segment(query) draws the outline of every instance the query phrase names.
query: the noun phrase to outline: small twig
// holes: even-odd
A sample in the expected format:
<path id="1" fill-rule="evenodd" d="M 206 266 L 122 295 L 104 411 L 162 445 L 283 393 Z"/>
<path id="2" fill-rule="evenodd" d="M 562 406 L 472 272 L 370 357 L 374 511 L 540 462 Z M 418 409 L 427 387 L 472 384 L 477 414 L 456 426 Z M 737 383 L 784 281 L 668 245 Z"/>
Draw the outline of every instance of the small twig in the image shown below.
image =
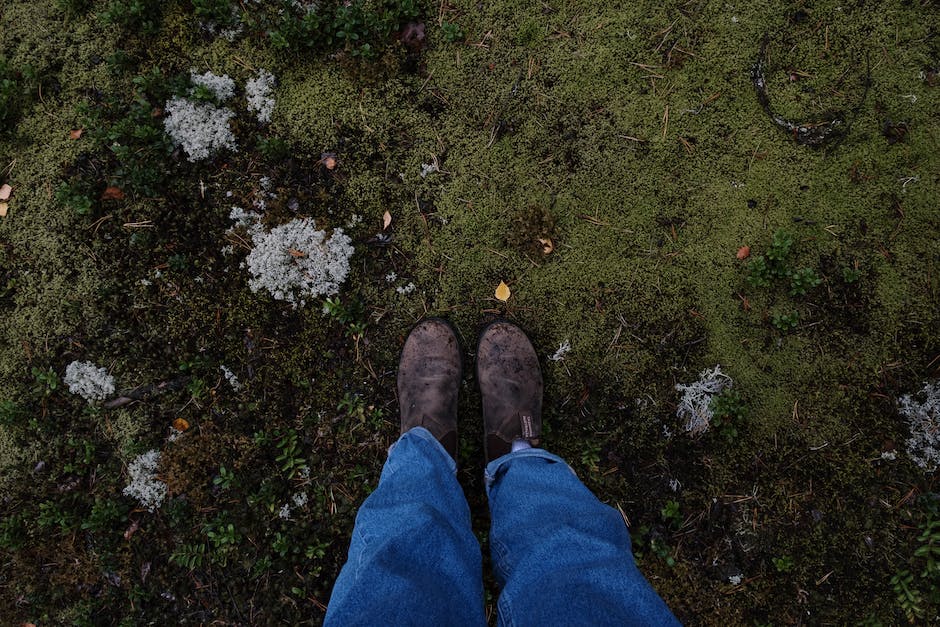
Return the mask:
<path id="1" fill-rule="evenodd" d="M 180 389 L 189 383 L 192 377 L 188 375 L 170 381 L 166 381 L 156 384 L 152 384 L 138 387 L 124 392 L 119 396 L 109 401 L 105 402 L 102 406 L 106 409 L 112 409 L 124 406 L 136 400 L 142 400 L 154 394 Z"/>

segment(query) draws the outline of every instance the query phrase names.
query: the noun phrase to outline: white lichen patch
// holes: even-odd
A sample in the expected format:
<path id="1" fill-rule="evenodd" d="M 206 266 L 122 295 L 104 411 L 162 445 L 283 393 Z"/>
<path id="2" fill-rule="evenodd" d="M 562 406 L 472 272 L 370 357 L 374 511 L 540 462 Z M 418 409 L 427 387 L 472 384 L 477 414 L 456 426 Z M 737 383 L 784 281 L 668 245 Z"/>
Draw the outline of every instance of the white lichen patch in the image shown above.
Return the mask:
<path id="1" fill-rule="evenodd" d="M 220 365 L 220 370 L 222 371 L 223 375 L 233 389 L 233 390 L 238 391 L 240 390 L 242 386 L 240 382 L 234 372 L 224 365 Z"/>
<path id="2" fill-rule="evenodd" d="M 157 478 L 157 469 L 160 457 L 160 451 L 150 450 L 134 459 L 128 466 L 130 482 L 123 490 L 124 495 L 137 499 L 140 505 L 151 513 L 161 506 L 167 494 L 168 486 Z"/>
<path id="3" fill-rule="evenodd" d="M 698 435 L 706 431 L 713 416 L 710 405 L 713 397 L 725 390 L 732 387 L 733 383 L 732 379 L 720 371 L 720 365 L 716 365 L 712 370 L 706 369 L 701 372 L 698 380 L 690 384 L 676 384 L 675 389 L 683 394 L 677 409 L 677 416 L 682 422 L 685 431 L 691 435 Z"/>
<path id="4" fill-rule="evenodd" d="M 235 82 L 227 75 L 217 75 L 211 72 L 207 72 L 203 74 L 198 74 L 194 69 L 190 71 L 190 81 L 194 87 L 190 91 L 191 96 L 195 87 L 202 87 L 210 91 L 219 102 L 224 101 L 234 96 L 235 90 Z"/>
<path id="5" fill-rule="evenodd" d="M 103 400 L 114 393 L 115 388 L 114 377 L 109 374 L 105 368 L 97 366 L 91 362 L 72 361 L 66 368 L 65 375 L 63 381 L 68 387 L 70 393 L 79 395 L 90 403 Z"/>
<path id="6" fill-rule="evenodd" d="M 899 413 L 907 422 L 910 432 L 906 445 L 907 454 L 920 468 L 932 473 L 940 464 L 940 380 L 932 383 L 926 383 L 920 391 L 912 395 L 905 395 L 899 399 Z"/>
<path id="7" fill-rule="evenodd" d="M 275 99 L 272 97 L 275 80 L 274 76 L 268 71 L 261 69 L 257 77 L 248 80 L 245 87 L 245 93 L 249 112 L 255 113 L 257 120 L 261 123 L 269 123 L 275 106 Z"/>
<path id="8" fill-rule="evenodd" d="M 337 227 L 328 238 L 325 230 L 317 230 L 314 220 L 310 218 L 299 218 L 267 231 L 258 223 L 248 227 L 254 246 L 242 265 L 250 271 L 249 287 L 255 292 L 265 290 L 277 300 L 284 300 L 295 306 L 304 306 L 309 298 L 332 295 L 338 292 L 349 271 L 349 260 L 354 251 L 350 238 Z"/>
<path id="9" fill-rule="evenodd" d="M 175 146 L 181 146 L 186 153 L 189 161 L 194 162 L 206 159 L 220 150 L 226 148 L 237 151 L 236 141 L 229 125 L 229 120 L 234 116 L 234 112 L 207 102 L 196 102 L 185 98 L 173 97 L 165 106 L 164 128 Z"/>

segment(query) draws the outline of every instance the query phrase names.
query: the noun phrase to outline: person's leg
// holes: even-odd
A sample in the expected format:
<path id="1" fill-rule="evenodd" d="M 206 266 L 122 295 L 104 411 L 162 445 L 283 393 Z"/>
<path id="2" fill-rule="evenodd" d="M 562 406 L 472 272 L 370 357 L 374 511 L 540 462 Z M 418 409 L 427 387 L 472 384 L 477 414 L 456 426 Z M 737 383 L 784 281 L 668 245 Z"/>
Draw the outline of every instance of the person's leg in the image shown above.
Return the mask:
<path id="1" fill-rule="evenodd" d="M 405 342 L 399 362 L 397 387 L 401 418 L 401 437 L 391 448 L 377 488 L 365 501 L 358 512 L 347 560 L 334 587 L 325 620 L 326 625 L 484 625 L 481 552 L 471 529 L 469 508 L 456 478 L 457 404 L 462 362 L 456 335 L 444 320 L 425 319 L 414 327 Z"/>
<path id="2" fill-rule="evenodd" d="M 621 513 L 599 501 L 579 480 L 562 459 L 541 449 L 530 448 L 505 455 L 488 463 L 486 481 L 492 519 L 490 537 L 492 559 L 497 579 L 502 588 L 498 603 L 500 625 L 673 625 L 678 623 L 664 603 L 636 567 L 631 551 L 629 534 Z"/>
<path id="3" fill-rule="evenodd" d="M 365 500 L 358 513 L 347 560 L 335 584 L 325 619 L 325 625 L 484 625 L 481 555 L 479 545 L 472 532 L 469 509 L 455 475 L 456 463 L 432 434 L 421 426 L 403 434 L 391 448 L 377 489 Z"/>
<path id="4" fill-rule="evenodd" d="M 522 330 L 507 321 L 496 321 L 483 330 L 477 349 L 477 373 L 482 395 L 487 465 L 486 479 L 491 515 L 490 544 L 495 573 L 502 590 L 497 605 L 501 625 L 673 625 L 677 621 L 638 570 L 632 556 L 628 531 L 620 513 L 597 500 L 560 458 L 538 448 L 541 434 L 542 379 L 535 350 Z"/>

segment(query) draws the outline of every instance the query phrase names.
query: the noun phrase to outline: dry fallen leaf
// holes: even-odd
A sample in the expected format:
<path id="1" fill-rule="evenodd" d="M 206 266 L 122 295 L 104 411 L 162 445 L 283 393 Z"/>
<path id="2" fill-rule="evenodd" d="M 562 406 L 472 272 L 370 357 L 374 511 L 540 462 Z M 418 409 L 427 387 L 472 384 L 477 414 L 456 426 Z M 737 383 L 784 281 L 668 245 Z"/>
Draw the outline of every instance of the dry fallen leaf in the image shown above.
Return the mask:
<path id="1" fill-rule="evenodd" d="M 553 241 L 549 238 L 538 238 L 538 240 L 543 246 L 543 254 L 550 254 L 554 249 Z"/>
<path id="2" fill-rule="evenodd" d="M 303 252 L 289 247 L 288 251 L 291 256 L 295 258 L 301 258 L 306 257 L 306 253 Z"/>
<path id="3" fill-rule="evenodd" d="M 70 130 L 69 135 L 70 139 L 75 140 L 79 139 L 81 137 L 83 133 L 83 129 L 79 128 L 77 129 Z"/>
<path id="4" fill-rule="evenodd" d="M 8 203 L 4 202 L 0 202 L 0 217 L 4 217 L 7 215 L 8 211 Z"/>
<path id="5" fill-rule="evenodd" d="M 383 230 L 387 229 L 390 225 L 392 221 L 392 217 L 389 211 L 385 210 L 383 217 Z"/>
<path id="6" fill-rule="evenodd" d="M 103 192 L 101 196 L 101 200 L 120 200 L 126 197 L 122 189 L 116 186 L 108 186 Z"/>
<path id="7" fill-rule="evenodd" d="M 742 260 L 750 256 L 750 250 L 749 246 L 742 246 L 737 252 L 737 259 Z"/>
<path id="8" fill-rule="evenodd" d="M 125 540 L 129 540 L 132 536 L 139 528 L 140 523 L 135 519 L 124 533 Z"/>
<path id="9" fill-rule="evenodd" d="M 502 302 L 507 302 L 511 295 L 511 291 L 505 282 L 501 281 L 497 287 L 495 291 L 495 297 Z"/>
<path id="10" fill-rule="evenodd" d="M 0 200 L 4 201 L 9 199 L 12 191 L 12 187 L 8 184 L 3 184 L 5 185 L 0 186 Z"/>
<path id="11" fill-rule="evenodd" d="M 172 425 L 174 429 L 178 431 L 183 432 L 189 429 L 189 425 L 188 421 L 182 418 L 178 418 L 173 421 Z"/>

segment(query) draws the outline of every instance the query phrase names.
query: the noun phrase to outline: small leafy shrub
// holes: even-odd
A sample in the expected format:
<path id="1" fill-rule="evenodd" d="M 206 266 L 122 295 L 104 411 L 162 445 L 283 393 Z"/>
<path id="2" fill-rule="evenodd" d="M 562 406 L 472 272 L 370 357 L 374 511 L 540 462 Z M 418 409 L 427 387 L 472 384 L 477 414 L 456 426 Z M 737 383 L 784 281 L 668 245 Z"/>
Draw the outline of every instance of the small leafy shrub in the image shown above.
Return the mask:
<path id="1" fill-rule="evenodd" d="M 766 254 L 754 258 L 749 264 L 747 281 L 753 286 L 764 288 L 770 286 L 773 280 L 787 277 L 790 273 L 789 264 L 791 251 L 794 242 L 792 236 L 783 230 L 778 230 L 773 234 L 771 245 Z"/>
<path id="2" fill-rule="evenodd" d="M 914 575 L 907 569 L 899 571 L 892 577 L 890 581 L 899 606 L 909 622 L 914 623 L 925 616 L 925 611 L 923 605 L 923 598 L 920 592 L 914 585 Z"/>
<path id="3" fill-rule="evenodd" d="M 917 537 L 917 546 L 904 568 L 898 569 L 890 582 L 899 606 L 909 622 L 913 623 L 929 614 L 935 615 L 940 604 L 940 498 L 934 494 L 921 495 L 918 500 L 921 510 L 916 516 L 919 533 Z M 919 572 L 919 577 L 914 576 Z"/>
<path id="4" fill-rule="evenodd" d="M 464 33 L 459 24 L 447 22 L 443 22 L 441 25 L 441 33 L 446 42 L 453 43 L 458 42 L 464 38 Z"/>
<path id="5" fill-rule="evenodd" d="M 87 215 L 92 212 L 93 202 L 91 198 L 80 190 L 78 185 L 62 182 L 56 190 L 55 197 L 59 203 L 69 208 L 78 215 Z"/>
<path id="6" fill-rule="evenodd" d="M 148 35 L 153 34 L 158 30 L 160 25 L 161 9 L 163 2 L 156 0 L 112 0 L 105 10 L 100 15 L 105 22 L 118 25 L 127 30 L 136 30 Z"/>
<path id="7" fill-rule="evenodd" d="M 773 313 L 771 321 L 773 326 L 782 332 L 787 332 L 796 328 L 799 323 L 799 311 L 793 311 L 789 313 Z"/>
<path id="8" fill-rule="evenodd" d="M 673 529 L 678 529 L 681 527 L 683 520 L 678 501 L 672 500 L 668 500 L 660 513 L 663 521 L 669 525 Z"/>
<path id="9" fill-rule="evenodd" d="M 233 7 L 230 0 L 192 0 L 194 12 L 198 18 L 214 22 L 218 24 L 228 24 L 233 22 Z"/>
<path id="10" fill-rule="evenodd" d="M 344 326 L 347 335 L 354 338 L 363 336 L 366 327 L 364 303 L 359 299 L 352 299 L 347 306 L 337 297 L 327 297 L 324 302 L 323 309 L 323 313 Z"/>
<path id="11" fill-rule="evenodd" d="M 418 0 L 381 0 L 377 2 L 363 0 L 320 2 L 314 12 L 300 4 L 285 0 L 279 18 L 267 33 L 270 43 L 277 49 L 301 52 L 312 50 L 328 52 L 343 49 L 356 57 L 373 58 L 392 40 L 392 35 L 401 30 L 403 25 L 416 19 L 420 13 Z"/>
<path id="12" fill-rule="evenodd" d="M 96 498 L 95 502 L 89 514 L 80 525 L 82 529 L 94 532 L 105 532 L 109 530 L 126 515 L 127 511 L 124 506 L 110 499 Z"/>
<path id="13" fill-rule="evenodd" d="M 808 290 L 817 286 L 821 283 L 821 279 L 812 268 L 804 268 L 790 272 L 790 285 L 789 292 L 790 296 L 802 296 L 806 294 Z"/>
<path id="14" fill-rule="evenodd" d="M 205 562 L 206 546 L 204 543 L 195 543 L 193 544 L 181 544 L 173 551 L 169 557 L 169 561 L 183 568 L 190 570 L 202 567 Z"/>
<path id="15" fill-rule="evenodd" d="M 275 460 L 281 465 L 281 470 L 287 473 L 290 478 L 293 478 L 298 471 L 304 466 L 306 466 L 306 460 L 301 451 L 298 439 L 298 435 L 296 431 L 292 429 L 288 429 L 279 435 L 277 446 L 279 453 Z"/>
<path id="16" fill-rule="evenodd" d="M 58 376 L 51 368 L 43 369 L 36 367 L 32 367 L 31 372 L 34 379 L 32 389 L 35 394 L 45 397 L 50 396 L 58 388 L 59 380 Z"/>
<path id="17" fill-rule="evenodd" d="M 233 472 L 224 466 L 219 467 L 218 475 L 213 480 L 213 484 L 222 489 L 230 489 L 235 483 L 235 477 Z"/>
<path id="18" fill-rule="evenodd" d="M 709 425 L 717 430 L 726 440 L 733 441 L 738 435 L 738 428 L 744 423 L 747 412 L 747 408 L 739 392 L 733 389 L 726 389 L 711 399 L 711 406 L 712 417 Z"/>
<path id="19" fill-rule="evenodd" d="M 211 546 L 210 560 L 214 563 L 225 566 L 237 547 L 240 537 L 233 523 L 228 522 L 225 514 L 221 513 L 212 521 L 204 526 L 204 532 Z"/>

